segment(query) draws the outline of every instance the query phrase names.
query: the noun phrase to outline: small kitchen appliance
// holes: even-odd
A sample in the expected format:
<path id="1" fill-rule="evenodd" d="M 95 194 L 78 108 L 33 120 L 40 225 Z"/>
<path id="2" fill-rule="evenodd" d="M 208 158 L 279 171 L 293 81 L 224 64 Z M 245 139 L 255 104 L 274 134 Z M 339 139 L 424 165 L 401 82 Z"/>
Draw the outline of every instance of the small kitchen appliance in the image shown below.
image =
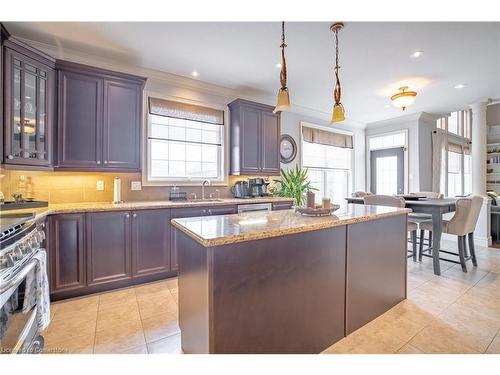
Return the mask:
<path id="1" fill-rule="evenodd" d="M 252 197 L 251 190 L 249 186 L 249 182 L 247 181 L 242 180 L 235 183 L 235 184 L 231 189 L 231 191 L 235 198 L 241 198 L 243 199 Z"/>

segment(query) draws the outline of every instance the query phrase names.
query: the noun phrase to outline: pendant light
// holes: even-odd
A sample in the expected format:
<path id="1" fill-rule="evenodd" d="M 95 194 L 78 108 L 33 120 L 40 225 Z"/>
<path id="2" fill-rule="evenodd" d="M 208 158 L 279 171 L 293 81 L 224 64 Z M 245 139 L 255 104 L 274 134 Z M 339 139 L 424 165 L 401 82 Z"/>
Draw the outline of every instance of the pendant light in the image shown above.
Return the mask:
<path id="1" fill-rule="evenodd" d="M 287 76 L 285 55 L 284 50 L 287 46 L 285 43 L 285 31 L 284 26 L 285 22 L 283 20 L 282 25 L 282 42 L 280 46 L 281 50 L 281 66 L 280 79 L 281 87 L 278 92 L 277 100 L 277 104 L 273 112 L 275 113 L 284 111 L 288 111 L 291 109 L 290 102 L 289 94 L 287 86 Z"/>
<path id="2" fill-rule="evenodd" d="M 334 100 L 335 100 L 332 117 L 331 123 L 340 122 L 345 120 L 345 111 L 343 106 L 341 103 L 341 87 L 338 73 L 340 68 L 339 63 L 338 32 L 344 27 L 344 23 L 339 22 L 331 25 L 330 29 L 335 35 L 335 49 L 336 56 L 335 75 L 336 79 L 334 91 Z"/>
<path id="3" fill-rule="evenodd" d="M 394 106 L 397 107 L 401 108 L 403 111 L 409 106 L 415 102 L 415 98 L 417 94 L 415 91 L 408 91 L 409 87 L 408 86 L 404 86 L 399 88 L 399 92 L 393 95 L 391 98 L 392 101 Z"/>

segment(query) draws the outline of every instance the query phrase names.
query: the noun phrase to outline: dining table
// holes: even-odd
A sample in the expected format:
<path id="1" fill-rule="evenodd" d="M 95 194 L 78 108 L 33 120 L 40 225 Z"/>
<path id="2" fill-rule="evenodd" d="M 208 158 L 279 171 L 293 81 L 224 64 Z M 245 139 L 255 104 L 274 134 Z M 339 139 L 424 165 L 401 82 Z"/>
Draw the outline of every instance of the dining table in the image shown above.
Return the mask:
<path id="1" fill-rule="evenodd" d="M 456 211 L 456 198 L 443 198 L 445 199 L 429 198 L 409 199 L 403 196 L 405 199 L 405 207 L 411 209 L 415 213 L 423 213 L 432 215 L 433 234 L 432 239 L 432 246 L 433 270 L 435 275 L 440 275 L 441 273 L 439 260 L 439 254 L 442 232 L 442 215 L 448 213 Z M 348 197 L 346 199 L 348 203 L 355 204 L 364 204 L 364 199 L 361 197 Z M 438 249 L 438 251 L 434 251 L 434 249 Z"/>

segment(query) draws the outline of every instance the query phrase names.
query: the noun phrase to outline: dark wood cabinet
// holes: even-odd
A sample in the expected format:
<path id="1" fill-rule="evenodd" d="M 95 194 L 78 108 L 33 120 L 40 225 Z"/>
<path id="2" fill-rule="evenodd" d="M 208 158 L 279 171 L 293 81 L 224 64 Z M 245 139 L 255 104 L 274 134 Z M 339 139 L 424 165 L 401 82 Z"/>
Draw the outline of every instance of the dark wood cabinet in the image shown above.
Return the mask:
<path id="1" fill-rule="evenodd" d="M 75 214 L 64 214 L 51 216 L 48 222 L 47 241 L 49 252 L 48 256 L 50 266 L 51 292 L 53 293 L 83 288 L 86 284 L 85 235 L 85 214 L 81 213 Z"/>
<path id="2" fill-rule="evenodd" d="M 78 168 L 83 167 L 100 168 L 102 156 L 101 142 L 102 132 L 102 109 L 103 85 L 102 80 L 96 77 L 74 72 L 59 70 L 58 75 L 58 161 L 58 167 L 73 167 Z"/>
<path id="3" fill-rule="evenodd" d="M 279 141 L 281 132 L 280 123 L 280 115 L 272 113 L 273 107 L 240 99 L 238 99 L 229 104 L 230 112 L 230 131 L 231 135 L 230 156 L 230 168 L 231 174 L 239 175 L 243 174 L 254 175 L 279 175 L 280 168 L 279 145 Z"/>
<path id="4" fill-rule="evenodd" d="M 54 119 L 55 79 L 55 62 L 52 58 L 13 38 L 3 41 L 3 92 L 4 100 L 3 123 L 3 163 L 10 166 L 27 167 L 52 167 L 52 155 Z"/>
<path id="5" fill-rule="evenodd" d="M 134 211 L 131 213 L 132 217 L 132 276 L 135 277 L 160 273 L 164 273 L 170 271 L 170 209 L 159 209 L 157 210 L 146 210 Z"/>
<path id="6" fill-rule="evenodd" d="M 128 279 L 132 277 L 131 266 L 131 245 L 130 226 L 131 216 L 130 212 L 123 212 L 107 212 L 91 213 L 87 214 L 87 283 L 89 286 L 99 284 Z"/>
<path id="7" fill-rule="evenodd" d="M 110 71 L 64 61 L 57 61 L 58 77 L 58 158 L 57 167 L 66 170 L 117 171 L 139 171 L 141 167 L 141 142 L 142 96 L 145 78 Z"/>
<path id="8" fill-rule="evenodd" d="M 103 162 L 105 167 L 140 170 L 141 119 L 142 97 L 142 86 L 133 83 L 105 80 L 104 83 L 104 118 L 103 141 Z"/>
<path id="9" fill-rule="evenodd" d="M 177 218 L 192 217 L 205 216 L 216 215 L 233 214 L 237 213 L 237 205 L 228 205 L 226 206 L 198 207 L 194 208 L 177 208 L 171 209 L 171 219 Z M 178 255 L 176 233 L 175 228 L 170 224 L 171 238 L 171 270 L 178 270 Z"/>

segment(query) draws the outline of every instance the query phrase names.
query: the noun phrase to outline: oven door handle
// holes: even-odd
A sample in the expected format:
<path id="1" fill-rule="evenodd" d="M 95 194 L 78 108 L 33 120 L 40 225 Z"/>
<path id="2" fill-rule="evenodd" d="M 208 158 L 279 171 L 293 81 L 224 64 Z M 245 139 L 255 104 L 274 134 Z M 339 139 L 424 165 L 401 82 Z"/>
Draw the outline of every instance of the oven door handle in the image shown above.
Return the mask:
<path id="1" fill-rule="evenodd" d="M 37 262 L 37 260 L 36 259 L 32 259 L 23 267 L 22 267 L 21 271 L 17 273 L 10 278 L 6 280 L 5 281 L 0 287 L 0 295 L 7 291 L 13 287 L 19 285 L 22 281 L 28 274 L 28 273 L 32 271 L 35 266 Z"/>

